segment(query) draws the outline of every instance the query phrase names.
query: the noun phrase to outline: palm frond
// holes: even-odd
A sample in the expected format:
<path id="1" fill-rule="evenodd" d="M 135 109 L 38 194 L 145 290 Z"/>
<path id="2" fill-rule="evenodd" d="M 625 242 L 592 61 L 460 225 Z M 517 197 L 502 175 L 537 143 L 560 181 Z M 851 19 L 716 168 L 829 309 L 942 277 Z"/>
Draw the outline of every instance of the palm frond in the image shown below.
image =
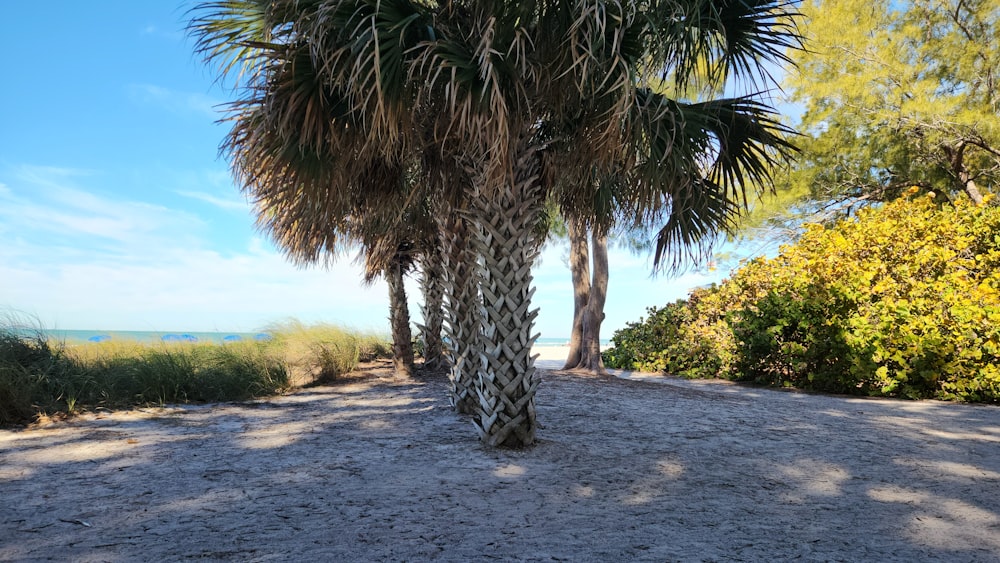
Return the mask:
<path id="1" fill-rule="evenodd" d="M 297 20 L 296 2 L 288 0 L 224 0 L 200 3 L 189 10 L 190 20 L 186 31 L 195 41 L 195 50 L 207 63 L 217 65 L 220 80 L 236 73 L 235 84 L 252 84 L 260 78 L 261 66 L 265 64 L 269 52 L 280 50 L 291 35 L 291 23 Z"/>
<path id="2" fill-rule="evenodd" d="M 633 134 L 631 150 L 635 163 L 631 173 L 632 181 L 625 184 L 621 197 L 623 205 L 639 223 L 667 219 L 667 223 L 661 231 L 654 254 L 654 266 L 659 267 L 666 252 L 676 253 L 690 244 L 692 249 L 703 248 L 698 241 L 711 239 L 712 233 L 729 232 L 735 225 L 734 218 L 747 208 L 751 197 L 759 196 L 769 185 L 770 176 L 774 169 L 794 152 L 795 148 L 787 138 L 793 132 L 778 122 L 768 107 L 748 98 L 726 99 L 694 104 L 681 103 L 649 90 L 639 90 L 630 128 Z"/>
<path id="3" fill-rule="evenodd" d="M 787 53 L 802 47 L 802 37 L 795 22 L 801 15 L 793 11 L 796 1 L 790 0 L 728 0 L 719 4 L 716 18 L 719 27 L 717 32 L 723 37 L 722 68 L 729 70 L 741 78 L 753 80 L 759 78 L 773 82 L 764 62 L 793 64 Z"/>
<path id="4" fill-rule="evenodd" d="M 409 129 L 412 90 L 410 83 L 410 68 L 414 50 L 433 33 L 426 5 L 408 0 L 348 1 L 336 0 L 324 3 L 317 12 L 316 18 L 299 27 L 302 35 L 310 38 L 313 56 L 327 80 L 347 94 L 352 104 L 352 110 L 364 119 L 363 129 L 368 132 L 369 145 L 376 147 L 384 143 L 396 145 Z"/>
<path id="5" fill-rule="evenodd" d="M 744 208 L 749 202 L 746 187 L 754 185 L 757 197 L 764 188 L 770 188 L 771 175 L 776 168 L 788 162 L 797 149 L 790 139 L 796 132 L 781 123 L 772 109 L 750 97 L 740 97 L 690 105 L 693 111 L 708 116 L 703 127 L 712 134 L 717 145 L 717 155 L 710 172 L 710 178 L 728 193 L 736 196 L 739 189 L 738 199 Z"/>
<path id="6" fill-rule="evenodd" d="M 802 39 L 796 24 L 799 15 L 794 10 L 795 0 L 665 0 L 655 3 L 650 11 L 649 28 L 655 60 L 661 60 L 665 63 L 661 70 L 664 77 L 672 76 L 680 90 L 685 90 L 691 81 L 703 80 L 709 84 L 723 84 L 731 75 L 750 83 L 767 85 L 775 82 L 765 63 L 792 64 L 787 52 L 801 47 Z"/>
<path id="7" fill-rule="evenodd" d="M 402 240 L 415 240 L 406 222 L 418 222 L 415 207 L 430 190 L 453 205 L 517 178 L 516 156 L 526 143 L 540 160 L 540 183 L 567 212 L 589 217 L 596 227 L 618 222 L 663 222 L 654 259 L 698 254 L 714 233 L 728 231 L 749 199 L 766 185 L 775 167 L 795 150 L 787 139 L 790 133 L 755 96 L 686 104 L 647 87 L 651 71 L 670 76 L 680 85 L 699 80 L 766 77 L 769 62 L 788 62 L 786 51 L 800 46 L 793 0 L 652 0 L 642 3 L 599 0 L 452 0 L 218 0 L 199 4 L 189 27 L 201 55 L 218 65 L 222 75 L 240 72 L 241 97 L 229 107 L 232 129 L 223 146 L 241 186 L 260 208 L 260 224 L 299 262 L 313 261 L 353 240 L 372 245 L 368 261 L 375 265 L 395 255 Z"/>
<path id="8" fill-rule="evenodd" d="M 709 257 L 721 233 L 731 232 L 735 228 L 740 209 L 726 194 L 723 188 L 706 179 L 700 179 L 690 185 L 689 189 L 670 198 L 666 222 L 657 233 L 654 251 L 654 270 L 664 270 L 671 273 L 679 273 L 688 265 L 700 263 Z"/>

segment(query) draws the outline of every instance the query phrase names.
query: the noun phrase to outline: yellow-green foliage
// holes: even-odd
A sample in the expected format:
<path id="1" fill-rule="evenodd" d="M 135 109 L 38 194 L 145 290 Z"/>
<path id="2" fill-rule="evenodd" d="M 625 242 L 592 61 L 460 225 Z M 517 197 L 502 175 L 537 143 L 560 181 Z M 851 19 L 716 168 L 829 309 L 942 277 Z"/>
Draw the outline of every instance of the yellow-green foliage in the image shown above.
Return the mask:
<path id="1" fill-rule="evenodd" d="M 788 53 L 797 66 L 785 74 L 783 87 L 802 110 L 796 129 L 803 135 L 795 139 L 800 152 L 786 174 L 775 174 L 775 193 L 755 206 L 749 222 L 744 223 L 750 237 L 758 227 L 781 228 L 793 226 L 799 217 L 825 215 L 840 204 L 857 204 L 860 195 L 867 201 L 888 201 L 900 197 L 911 184 L 954 196 L 970 188 L 965 179 L 972 178 L 982 195 L 1000 188 L 1000 90 L 997 86 L 1000 51 L 1000 1 L 996 0 L 806 0 L 795 3 L 802 16 L 798 23 L 807 49 Z"/>
<path id="2" fill-rule="evenodd" d="M 690 376 L 721 376 L 770 384 L 838 392 L 907 397 L 931 397 L 977 401 L 1000 402 L 1000 229 L 1000 207 L 961 202 L 940 209 L 928 194 L 861 211 L 857 218 L 829 228 L 811 225 L 796 245 L 783 247 L 778 257 L 750 262 L 720 286 L 694 292 L 688 301 L 675 304 L 669 320 L 677 325 L 664 333 L 670 338 L 643 347 L 654 351 L 632 359 L 632 367 L 656 368 Z M 625 357 L 617 333 L 609 358 Z M 640 332 L 632 325 L 625 336 Z M 656 334 L 656 329 L 646 327 L 644 334 Z"/>
<path id="3" fill-rule="evenodd" d="M 973 177 L 981 190 L 994 189 L 1000 179 L 997 151 L 1000 146 L 1000 120 L 995 74 L 1000 62 L 998 0 L 964 0 L 958 3 L 933 0 L 811 0 L 800 3 L 807 49 L 792 54 L 799 69 L 788 73 L 786 87 L 804 110 L 801 121 L 803 155 L 797 166 L 796 188 L 810 187 L 820 201 L 864 191 L 879 199 L 896 198 L 910 183 L 932 187 L 939 191 L 962 191 L 966 187 L 957 174 L 959 166 Z"/>

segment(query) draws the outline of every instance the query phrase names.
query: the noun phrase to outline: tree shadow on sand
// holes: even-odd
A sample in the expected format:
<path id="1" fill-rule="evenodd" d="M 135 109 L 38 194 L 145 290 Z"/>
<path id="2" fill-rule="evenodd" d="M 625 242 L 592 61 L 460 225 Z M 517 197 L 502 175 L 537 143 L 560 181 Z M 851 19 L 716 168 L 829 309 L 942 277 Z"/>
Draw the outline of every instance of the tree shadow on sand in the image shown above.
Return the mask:
<path id="1" fill-rule="evenodd" d="M 746 560 L 802 558 L 812 560 L 987 560 L 1000 549 L 1000 497 L 991 493 L 1000 481 L 1000 409 L 993 407 L 835 397 L 661 378 L 660 383 L 592 378 L 546 371 L 538 399 L 540 443 L 525 450 L 491 450 L 480 445 L 471 422 L 453 413 L 447 403 L 447 379 L 439 375 L 399 380 L 375 370 L 353 375 L 337 385 L 314 387 L 269 400 L 84 417 L 24 431 L 0 431 L 0 493 L 8 507 L 0 518 L 0 559 L 208 559 L 283 560 L 316 557 L 331 560 L 473 560 L 488 557 L 510 560 Z"/>

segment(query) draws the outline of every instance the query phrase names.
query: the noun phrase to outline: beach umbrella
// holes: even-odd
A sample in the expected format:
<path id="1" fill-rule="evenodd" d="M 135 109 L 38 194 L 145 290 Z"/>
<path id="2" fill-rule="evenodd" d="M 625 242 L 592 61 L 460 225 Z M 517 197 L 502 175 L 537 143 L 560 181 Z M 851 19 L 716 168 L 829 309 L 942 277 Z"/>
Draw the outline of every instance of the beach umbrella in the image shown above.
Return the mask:
<path id="1" fill-rule="evenodd" d="M 111 339 L 111 335 L 96 335 L 88 338 L 87 340 L 88 342 L 99 343 L 107 341 Z"/>
<path id="2" fill-rule="evenodd" d="M 238 335 L 228 335 L 223 338 L 224 343 L 225 342 L 235 342 L 242 341 L 242 337 Z"/>

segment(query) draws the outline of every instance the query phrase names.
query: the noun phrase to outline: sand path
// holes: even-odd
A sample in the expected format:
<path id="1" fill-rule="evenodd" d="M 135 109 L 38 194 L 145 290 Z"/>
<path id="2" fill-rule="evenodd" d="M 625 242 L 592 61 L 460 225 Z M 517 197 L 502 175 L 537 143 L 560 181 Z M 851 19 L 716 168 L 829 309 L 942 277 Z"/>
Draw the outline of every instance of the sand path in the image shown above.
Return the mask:
<path id="1" fill-rule="evenodd" d="M 401 382 L 383 375 L 248 404 L 193 406 L 92 415 L 24 430 L 0 430 L 0 560 L 155 561 L 191 559 L 249 561 L 769 561 L 1000 561 L 1000 407 L 858 399 L 752 389 L 722 382 L 608 380 L 546 370 L 538 396 L 539 444 L 525 451 L 491 451 L 480 446 L 471 424 L 448 409 L 444 377 Z"/>

